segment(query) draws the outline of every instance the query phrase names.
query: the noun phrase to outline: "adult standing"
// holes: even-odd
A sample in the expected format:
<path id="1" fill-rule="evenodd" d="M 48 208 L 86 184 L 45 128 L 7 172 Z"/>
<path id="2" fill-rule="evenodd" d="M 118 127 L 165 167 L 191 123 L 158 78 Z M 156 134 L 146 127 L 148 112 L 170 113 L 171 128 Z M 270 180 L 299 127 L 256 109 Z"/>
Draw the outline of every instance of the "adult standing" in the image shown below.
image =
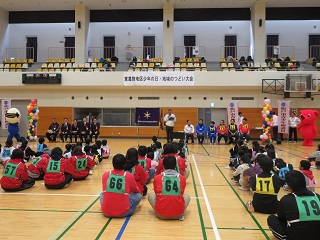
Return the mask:
<path id="1" fill-rule="evenodd" d="M 190 120 L 187 120 L 187 124 L 184 127 L 184 131 L 186 138 L 186 142 L 187 144 L 190 137 L 191 139 L 192 144 L 194 144 L 194 130 L 195 130 L 193 125 L 192 125 Z"/>
<path id="2" fill-rule="evenodd" d="M 203 119 L 199 119 L 198 124 L 196 126 L 196 130 L 198 142 L 199 144 L 203 144 L 206 132 L 206 127 L 203 122 Z"/>
<path id="3" fill-rule="evenodd" d="M 299 118 L 298 118 L 294 112 L 292 112 L 289 120 L 289 140 L 287 141 L 291 142 L 292 140 L 292 133 L 294 136 L 294 141 L 296 144 L 297 140 L 297 127 L 301 122 Z"/>
<path id="4" fill-rule="evenodd" d="M 272 118 L 273 118 L 273 122 L 272 120 L 271 124 L 273 131 L 273 141 L 277 142 L 278 134 L 278 117 L 275 113 Z M 283 138 L 283 133 L 280 133 L 281 141 L 285 140 Z"/>
<path id="5" fill-rule="evenodd" d="M 316 193 L 307 190 L 305 178 L 301 172 L 294 170 L 287 173 L 285 177 L 285 180 L 291 193 L 281 198 L 279 205 L 277 215 L 270 215 L 267 220 L 268 225 L 274 236 L 278 239 L 316 239 L 319 234 L 320 222 L 320 196 Z"/>
<path id="6" fill-rule="evenodd" d="M 166 127 L 167 141 L 168 143 L 172 143 L 173 138 L 172 134 L 173 132 L 174 124 L 176 121 L 176 116 L 173 114 L 171 109 L 169 109 L 167 114 L 164 117 L 164 119 Z"/>
<path id="7" fill-rule="evenodd" d="M 243 123 L 244 116 L 242 116 L 242 112 L 239 112 L 238 115 L 238 126 Z"/>
<path id="8" fill-rule="evenodd" d="M 89 113 L 86 117 L 87 122 L 91 125 L 93 124 L 94 116 L 93 118 L 92 112 L 89 112 Z"/>
<path id="9" fill-rule="evenodd" d="M 49 127 L 47 131 L 46 136 L 48 140 L 50 143 L 55 142 L 56 142 L 56 137 L 58 136 L 60 129 L 60 125 L 56 120 L 56 118 L 52 118 L 52 123 Z"/>

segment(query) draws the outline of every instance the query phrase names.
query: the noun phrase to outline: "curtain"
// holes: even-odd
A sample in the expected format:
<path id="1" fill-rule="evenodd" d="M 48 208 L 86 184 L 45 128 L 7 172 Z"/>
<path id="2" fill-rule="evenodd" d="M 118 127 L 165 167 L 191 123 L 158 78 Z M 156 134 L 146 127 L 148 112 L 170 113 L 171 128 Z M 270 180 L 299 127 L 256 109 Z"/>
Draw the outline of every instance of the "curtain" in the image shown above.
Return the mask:
<path id="1" fill-rule="evenodd" d="M 274 55 L 273 52 L 273 46 L 278 46 L 279 44 L 279 35 L 267 35 L 267 44 L 266 42 L 267 48 L 267 57 L 276 57 L 277 59 L 278 55 Z"/>
<path id="2" fill-rule="evenodd" d="M 190 36 L 184 36 L 185 55 L 186 58 L 192 58 L 193 56 L 193 48 L 191 47 L 196 46 L 196 36 L 194 35 Z"/>
<path id="3" fill-rule="evenodd" d="M 237 36 L 235 35 L 225 35 L 225 46 L 224 57 L 227 58 L 228 56 L 237 57 L 237 52 L 236 48 L 237 44 Z"/>
<path id="4" fill-rule="evenodd" d="M 320 39 L 320 35 L 309 35 L 309 55 L 310 59 L 312 57 L 320 57 Z M 318 45 L 319 47 L 314 47 L 311 49 L 310 47 L 314 45 Z"/>
<path id="5" fill-rule="evenodd" d="M 104 50 L 103 57 L 106 58 L 111 58 L 115 56 L 115 37 L 113 36 L 105 36 L 104 39 Z"/>
<path id="6" fill-rule="evenodd" d="M 27 37 L 26 50 L 26 58 L 29 59 L 34 59 L 34 62 L 37 62 L 37 37 Z"/>
<path id="7" fill-rule="evenodd" d="M 75 37 L 65 37 L 65 58 L 71 58 L 69 59 L 75 58 Z"/>
<path id="8" fill-rule="evenodd" d="M 155 58 L 155 36 L 144 36 L 143 39 L 143 58 L 146 59 L 147 55 L 150 55 L 150 58 Z"/>

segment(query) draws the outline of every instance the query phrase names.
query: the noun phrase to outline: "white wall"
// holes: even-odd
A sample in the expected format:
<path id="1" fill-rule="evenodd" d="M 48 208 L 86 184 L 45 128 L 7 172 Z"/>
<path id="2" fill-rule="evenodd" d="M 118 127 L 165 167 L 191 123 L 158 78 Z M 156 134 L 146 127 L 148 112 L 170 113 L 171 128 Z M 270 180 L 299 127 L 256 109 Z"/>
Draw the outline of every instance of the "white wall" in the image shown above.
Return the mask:
<path id="1" fill-rule="evenodd" d="M 103 47 L 103 40 L 104 36 L 115 36 L 115 44 L 118 49 L 118 57 L 120 62 L 125 62 L 129 61 L 125 59 L 125 47 L 128 45 L 132 45 L 132 47 L 143 47 L 143 35 L 155 35 L 155 47 L 162 47 L 163 37 L 163 22 L 117 22 L 115 23 L 90 23 L 90 47 Z M 141 51 L 141 55 L 135 56 L 138 58 L 143 56 Z"/>
<path id="2" fill-rule="evenodd" d="M 9 24 L 9 41 L 10 43 L 8 47 L 13 48 L 17 48 L 26 47 L 26 41 L 27 41 L 26 37 L 31 36 L 36 36 L 38 39 L 38 62 L 43 62 L 47 60 L 48 56 L 48 47 L 64 47 L 65 36 L 75 36 L 75 23 L 53 23 L 51 24 Z M 61 40 L 64 43 L 60 43 Z"/>
<path id="3" fill-rule="evenodd" d="M 296 59 L 300 61 L 305 61 L 308 57 L 308 53 L 309 51 L 308 46 L 309 34 L 320 34 L 320 20 L 312 20 L 308 21 L 266 21 L 266 34 L 279 34 L 279 46 L 294 46 Z M 280 48 L 280 55 L 283 57 L 287 57 L 282 54 Z M 316 28 L 313 27 L 316 26 Z M 289 56 L 292 57 L 294 56 Z"/>
<path id="4" fill-rule="evenodd" d="M 175 32 L 174 33 L 174 46 L 184 46 L 184 35 L 196 35 L 196 46 L 205 46 L 205 58 L 209 61 L 219 61 L 220 57 L 220 47 L 225 45 L 224 40 L 224 35 L 237 35 L 237 46 L 250 46 L 250 21 L 206 21 L 202 22 L 175 22 L 174 25 Z M 229 29 L 231 25 L 232 29 Z"/>
<path id="5" fill-rule="evenodd" d="M 0 60 L 4 60 L 6 57 L 6 48 L 9 44 L 8 24 L 9 14 L 7 11 L 1 8 L 0 9 Z"/>

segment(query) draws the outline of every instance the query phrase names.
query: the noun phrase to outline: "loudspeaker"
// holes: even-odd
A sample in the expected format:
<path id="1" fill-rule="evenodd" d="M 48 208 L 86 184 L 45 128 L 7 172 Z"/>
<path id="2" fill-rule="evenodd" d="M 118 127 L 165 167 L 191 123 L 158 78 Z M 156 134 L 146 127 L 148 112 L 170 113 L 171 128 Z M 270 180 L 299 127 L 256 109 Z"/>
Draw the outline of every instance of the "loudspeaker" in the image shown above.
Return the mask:
<path id="1" fill-rule="evenodd" d="M 262 19 L 259 19 L 259 27 L 262 27 Z"/>
<path id="2" fill-rule="evenodd" d="M 290 98 L 290 92 L 284 92 L 284 98 Z"/>
<path id="3" fill-rule="evenodd" d="M 78 21 L 78 28 L 81 29 L 81 23 L 82 22 Z"/>
<path id="4" fill-rule="evenodd" d="M 167 28 L 171 27 L 170 26 L 170 22 L 171 21 L 167 20 Z"/>
<path id="5" fill-rule="evenodd" d="M 276 143 L 279 145 L 281 145 L 281 139 L 276 139 Z"/>

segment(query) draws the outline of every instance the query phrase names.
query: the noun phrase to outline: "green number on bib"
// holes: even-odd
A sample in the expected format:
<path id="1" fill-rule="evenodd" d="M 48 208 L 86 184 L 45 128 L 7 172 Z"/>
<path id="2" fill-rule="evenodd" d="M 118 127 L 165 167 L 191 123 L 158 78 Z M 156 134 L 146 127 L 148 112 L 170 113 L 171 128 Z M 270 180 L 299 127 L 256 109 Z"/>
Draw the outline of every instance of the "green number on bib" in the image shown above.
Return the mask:
<path id="1" fill-rule="evenodd" d="M 301 197 L 296 197 L 296 200 L 299 212 L 299 220 L 302 221 L 319 221 L 320 217 L 320 201 L 317 196 L 305 196 Z"/>
<path id="2" fill-rule="evenodd" d="M 146 171 L 146 160 L 145 159 L 143 160 L 138 160 L 139 164 L 143 167 L 144 171 Z"/>
<path id="3" fill-rule="evenodd" d="M 51 160 L 50 160 L 48 164 L 47 171 L 48 172 L 60 172 L 60 159 L 59 161 Z"/>
<path id="4" fill-rule="evenodd" d="M 9 162 L 8 161 L 4 170 L 3 176 L 11 178 L 15 178 L 16 177 L 16 173 L 18 166 L 18 164 L 14 164 Z"/>
<path id="5" fill-rule="evenodd" d="M 162 195 L 176 196 L 180 196 L 181 195 L 180 186 L 180 181 L 179 177 L 170 177 L 164 176 L 163 179 L 162 191 Z"/>
<path id="6" fill-rule="evenodd" d="M 78 171 L 85 170 L 87 166 L 87 159 L 85 158 L 78 158 L 80 159 L 76 159 L 76 170 Z"/>
<path id="7" fill-rule="evenodd" d="M 108 179 L 107 185 L 106 192 L 111 192 L 115 193 L 124 194 L 125 192 L 125 176 L 120 176 L 112 174 L 111 173 Z"/>
<path id="8" fill-rule="evenodd" d="M 35 159 L 32 163 L 32 165 L 36 166 L 42 159 L 43 158 L 39 157 Z"/>

